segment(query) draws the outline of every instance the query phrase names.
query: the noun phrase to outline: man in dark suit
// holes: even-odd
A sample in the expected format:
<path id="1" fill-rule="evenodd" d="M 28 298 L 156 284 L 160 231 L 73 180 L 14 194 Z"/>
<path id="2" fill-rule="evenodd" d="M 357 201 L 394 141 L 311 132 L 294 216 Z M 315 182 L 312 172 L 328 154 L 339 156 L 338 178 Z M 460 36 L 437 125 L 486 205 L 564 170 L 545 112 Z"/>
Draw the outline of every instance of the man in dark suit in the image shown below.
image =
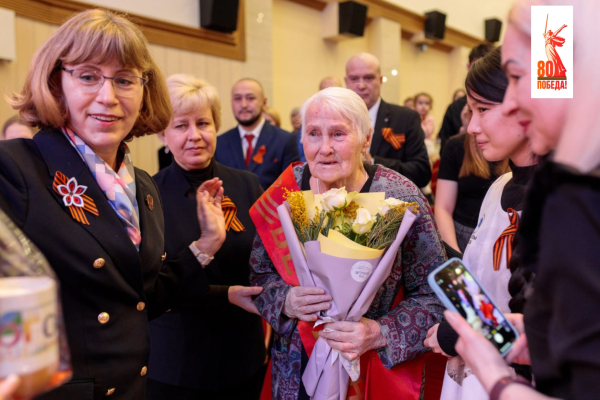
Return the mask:
<path id="1" fill-rule="evenodd" d="M 360 53 L 350 58 L 346 65 L 346 75 L 345 79 L 346 87 L 354 91 L 365 101 L 374 130 L 371 146 L 366 155 L 365 162 L 376 163 L 397 171 L 411 180 L 419 187 L 425 187 L 431 178 L 431 170 L 426 149 L 424 142 L 425 136 L 421 126 L 419 114 L 409 108 L 387 103 L 381 99 L 380 93 L 382 81 L 379 60 L 373 55 L 366 53 Z"/>
<path id="2" fill-rule="evenodd" d="M 217 140 L 217 149 L 215 153 L 215 160 L 229 167 L 251 171 L 258 175 L 261 186 L 266 190 L 292 162 L 300 160 L 295 135 L 267 123 L 262 115 L 262 109 L 267 101 L 260 83 L 252 78 L 244 78 L 237 82 L 232 89 L 232 106 L 235 117 L 239 125 L 219 136 Z"/>

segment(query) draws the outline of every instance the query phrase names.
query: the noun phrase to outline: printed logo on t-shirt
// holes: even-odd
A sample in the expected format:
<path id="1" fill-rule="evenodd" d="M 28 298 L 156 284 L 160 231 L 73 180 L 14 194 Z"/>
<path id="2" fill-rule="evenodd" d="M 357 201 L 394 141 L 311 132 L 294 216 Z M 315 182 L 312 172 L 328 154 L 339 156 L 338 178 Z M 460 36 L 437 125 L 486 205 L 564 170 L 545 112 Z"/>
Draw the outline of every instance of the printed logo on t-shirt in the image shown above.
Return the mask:
<path id="1" fill-rule="evenodd" d="M 478 229 L 480 228 L 482 224 L 485 219 L 485 214 L 483 214 L 478 223 L 477 226 L 473 232 L 471 236 L 467 245 L 469 245 L 473 242 L 477 240 Z"/>

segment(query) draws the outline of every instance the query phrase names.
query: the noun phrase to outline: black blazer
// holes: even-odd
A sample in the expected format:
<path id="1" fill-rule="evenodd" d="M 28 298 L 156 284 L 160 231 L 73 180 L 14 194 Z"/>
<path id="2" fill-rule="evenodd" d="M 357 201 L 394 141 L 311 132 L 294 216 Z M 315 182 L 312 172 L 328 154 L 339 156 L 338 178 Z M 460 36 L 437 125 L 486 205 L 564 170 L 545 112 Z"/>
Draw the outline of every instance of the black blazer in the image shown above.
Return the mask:
<path id="1" fill-rule="evenodd" d="M 270 124 L 265 122 L 253 151 L 254 156 L 261 146 L 265 146 L 266 152 L 264 155 L 262 164 L 257 163 L 253 160 L 251 160 L 247 170 L 258 175 L 260 183 L 263 189 L 267 189 L 292 162 L 299 161 L 299 154 L 295 135 Z M 245 165 L 245 155 L 243 151 L 241 139 L 239 132 L 237 125 L 236 127 L 217 137 L 217 147 L 214 158 L 223 165 L 238 169 L 246 170 Z"/>
<path id="2" fill-rule="evenodd" d="M 414 182 L 419 187 L 425 187 L 431 178 L 431 169 L 424 141 L 425 136 L 421 126 L 419 114 L 409 108 L 387 103 L 382 98 L 376 119 L 370 152 L 375 162 L 398 172 Z M 391 128 L 395 134 L 405 134 L 405 141 L 401 147 L 397 150 L 382 137 L 382 128 Z"/>
<path id="3" fill-rule="evenodd" d="M 34 139 L 20 139 L 0 142 L 0 190 L 4 198 L 3 206 L 16 223 L 39 248 L 47 258 L 60 280 L 60 291 L 73 369 L 72 382 L 40 398 L 47 399 L 75 399 L 79 400 L 104 399 L 109 390 L 115 389 L 111 398 L 143 400 L 146 369 L 150 347 L 148 320 L 182 301 L 195 302 L 208 287 L 201 267 L 189 249 L 172 256 L 169 263 L 162 264 L 161 257 L 164 252 L 164 225 L 160 197 L 155 184 L 148 174 L 135 168 L 142 243 L 138 252 L 87 166 L 65 136 L 60 131 L 46 130 L 37 134 Z M 98 209 L 99 216 L 87 215 L 90 225 L 84 225 L 74 220 L 59 195 L 52 190 L 52 183 L 57 170 L 70 178 L 75 177 L 78 184 L 87 186 L 86 194 L 92 198 Z M 98 315 L 103 312 L 110 314 L 108 322 L 100 324 Z M 148 195 L 152 198 L 152 209 L 146 201 Z"/>
<path id="4" fill-rule="evenodd" d="M 236 385 L 251 377 L 263 364 L 265 357 L 264 337 L 261 318 L 229 303 L 227 292 L 230 285 L 249 285 L 249 259 L 256 230 L 249 216 L 249 209 L 262 193 L 256 174 L 227 167 L 214 161 L 214 177 L 219 177 L 223 182 L 225 194 L 229 196 L 237 207 L 237 216 L 245 228 L 243 232 L 228 231 L 225 242 L 205 270 L 211 289 L 205 294 L 199 307 L 185 306 L 174 308 L 150 324 L 151 346 L 149 377 L 160 382 L 182 387 L 215 391 Z M 164 202 L 167 254 L 176 254 L 189 246 L 191 242 L 200 236 L 200 229 L 196 216 L 196 203 L 193 189 L 186 179 L 181 168 L 175 162 L 154 177 Z"/>

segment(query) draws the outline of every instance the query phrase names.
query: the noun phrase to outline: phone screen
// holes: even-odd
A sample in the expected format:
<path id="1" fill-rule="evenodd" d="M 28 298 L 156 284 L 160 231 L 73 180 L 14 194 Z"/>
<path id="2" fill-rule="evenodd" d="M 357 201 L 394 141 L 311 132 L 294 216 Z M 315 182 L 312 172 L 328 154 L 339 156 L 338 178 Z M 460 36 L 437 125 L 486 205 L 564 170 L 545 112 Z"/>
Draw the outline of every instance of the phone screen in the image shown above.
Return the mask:
<path id="1" fill-rule="evenodd" d="M 515 332 L 502 313 L 484 293 L 479 284 L 461 262 L 455 260 L 439 271 L 434 276 L 435 280 L 447 298 L 474 329 L 488 339 L 503 355 L 508 350 L 516 339 Z"/>

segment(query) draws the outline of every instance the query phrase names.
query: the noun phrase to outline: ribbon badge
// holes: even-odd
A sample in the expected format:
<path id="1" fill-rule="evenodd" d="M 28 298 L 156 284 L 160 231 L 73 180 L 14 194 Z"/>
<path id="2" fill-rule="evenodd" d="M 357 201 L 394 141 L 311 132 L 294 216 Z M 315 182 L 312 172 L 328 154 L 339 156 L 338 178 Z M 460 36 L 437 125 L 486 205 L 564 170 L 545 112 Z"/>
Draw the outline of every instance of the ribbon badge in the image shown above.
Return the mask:
<path id="1" fill-rule="evenodd" d="M 237 208 L 229 196 L 224 196 L 221 203 L 225 221 L 226 230 L 228 231 L 232 228 L 237 232 L 246 231 L 240 220 L 236 216 L 237 212 Z"/>
<path id="2" fill-rule="evenodd" d="M 493 248 L 493 267 L 495 271 L 499 271 L 500 267 L 502 255 L 502 251 L 506 243 L 506 265 L 507 269 L 510 269 L 510 261 L 512 257 L 513 249 L 513 244 L 516 233 L 519 227 L 519 220 L 520 220 L 518 212 L 511 208 L 508 208 L 507 212 L 510 223 L 510 225 L 504 230 L 496 241 Z"/>
<path id="3" fill-rule="evenodd" d="M 266 147 L 267 146 L 263 145 L 257 149 L 256 153 L 253 157 L 252 160 L 257 164 L 262 164 L 263 162 L 263 158 L 266 152 Z"/>
<path id="4" fill-rule="evenodd" d="M 403 142 L 404 144 L 406 140 L 405 138 L 405 134 L 395 134 L 392 129 L 393 128 L 385 127 L 387 128 L 383 128 L 381 132 L 384 139 L 385 140 L 392 145 L 392 146 L 395 150 L 399 150 L 402 146 Z"/>
<path id="5" fill-rule="evenodd" d="M 84 194 L 88 187 L 83 185 L 78 185 L 77 180 L 74 178 L 67 179 L 65 175 L 59 171 L 57 171 L 52 185 L 55 192 L 62 196 L 63 203 L 69 210 L 73 218 L 77 221 L 85 225 L 90 225 L 90 224 L 84 212 L 84 210 L 96 216 L 99 215 L 95 204 L 91 197 Z"/>

